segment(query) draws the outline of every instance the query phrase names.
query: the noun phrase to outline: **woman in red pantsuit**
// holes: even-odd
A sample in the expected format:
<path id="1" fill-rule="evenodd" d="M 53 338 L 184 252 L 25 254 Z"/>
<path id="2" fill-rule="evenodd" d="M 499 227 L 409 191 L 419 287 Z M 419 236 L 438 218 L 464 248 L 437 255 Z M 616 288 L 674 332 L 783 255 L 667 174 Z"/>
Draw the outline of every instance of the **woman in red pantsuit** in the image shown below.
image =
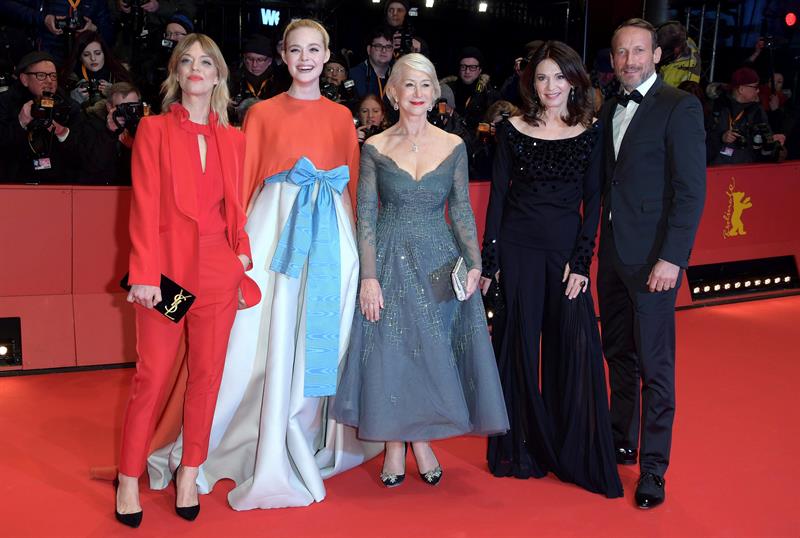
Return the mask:
<path id="1" fill-rule="evenodd" d="M 163 86 L 162 115 L 142 119 L 136 138 L 132 161 L 133 195 L 130 218 L 131 251 L 129 272 L 130 292 L 127 301 L 135 303 L 139 362 L 124 418 L 115 513 L 119 521 L 135 528 L 142 520 L 137 480 L 144 470 L 147 453 L 181 339 L 188 332 L 188 375 L 183 418 L 184 445 L 181 465 L 175 474 L 177 514 L 191 521 L 199 514 L 196 480 L 199 465 L 206 459 L 210 430 L 230 332 L 236 310 L 258 298 L 242 296 L 244 269 L 250 267 L 251 256 L 240 195 L 244 154 L 244 135 L 227 125 L 226 109 L 229 98 L 226 82 L 228 68 L 216 43 L 202 34 L 190 34 L 176 46 L 169 62 L 168 77 Z M 180 323 L 174 323 L 152 309 L 161 299 L 159 284 L 162 273 L 195 295 L 196 300 Z"/>

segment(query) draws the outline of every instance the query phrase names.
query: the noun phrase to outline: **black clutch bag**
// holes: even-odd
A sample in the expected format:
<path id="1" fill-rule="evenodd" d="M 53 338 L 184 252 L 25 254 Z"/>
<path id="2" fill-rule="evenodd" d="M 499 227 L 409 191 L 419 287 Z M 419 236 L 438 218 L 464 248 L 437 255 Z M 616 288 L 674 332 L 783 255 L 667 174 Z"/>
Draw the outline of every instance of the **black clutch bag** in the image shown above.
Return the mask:
<path id="1" fill-rule="evenodd" d="M 168 319 L 173 322 L 178 323 L 186 314 L 196 298 L 194 295 L 186 290 L 181 286 L 162 274 L 160 278 L 160 288 L 162 300 L 153 307 Z M 128 282 L 128 273 L 119 281 L 122 288 L 128 291 L 132 288 Z"/>

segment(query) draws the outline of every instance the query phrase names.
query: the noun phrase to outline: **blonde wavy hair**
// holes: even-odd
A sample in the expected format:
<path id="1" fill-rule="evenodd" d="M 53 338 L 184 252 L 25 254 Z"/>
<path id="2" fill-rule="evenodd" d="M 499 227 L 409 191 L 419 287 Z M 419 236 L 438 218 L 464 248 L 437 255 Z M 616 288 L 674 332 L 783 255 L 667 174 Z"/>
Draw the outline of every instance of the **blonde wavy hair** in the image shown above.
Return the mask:
<path id="1" fill-rule="evenodd" d="M 437 77 L 435 68 L 431 61 L 424 55 L 417 53 L 410 53 L 404 55 L 397 60 L 392 67 L 391 73 L 386 84 L 386 89 L 392 89 L 391 93 L 387 90 L 386 94 L 391 104 L 396 106 L 397 102 L 396 97 L 398 89 L 397 86 L 402 80 L 405 72 L 409 70 L 415 70 L 423 73 L 430 78 L 433 88 L 433 101 L 435 102 L 441 95 L 441 87 Z"/>
<path id="2" fill-rule="evenodd" d="M 283 35 L 283 48 L 285 52 L 287 38 L 291 32 L 300 28 L 309 28 L 318 31 L 322 36 L 325 49 L 329 49 L 330 38 L 328 33 L 322 24 L 315 20 L 305 18 L 307 19 L 297 19 L 290 22 L 285 29 Z"/>
<path id="3" fill-rule="evenodd" d="M 200 44 L 204 53 L 209 56 L 217 69 L 219 82 L 212 90 L 210 108 L 217 116 L 217 124 L 224 127 L 228 126 L 228 118 L 227 109 L 230 99 L 227 81 L 229 74 L 229 70 L 224 58 L 217 44 L 208 35 L 197 33 L 190 33 L 176 45 L 168 62 L 168 76 L 161 86 L 161 93 L 163 94 L 162 111 L 167 112 L 171 104 L 180 102 L 182 93 L 177 76 L 177 69 L 180 58 L 196 43 Z"/>

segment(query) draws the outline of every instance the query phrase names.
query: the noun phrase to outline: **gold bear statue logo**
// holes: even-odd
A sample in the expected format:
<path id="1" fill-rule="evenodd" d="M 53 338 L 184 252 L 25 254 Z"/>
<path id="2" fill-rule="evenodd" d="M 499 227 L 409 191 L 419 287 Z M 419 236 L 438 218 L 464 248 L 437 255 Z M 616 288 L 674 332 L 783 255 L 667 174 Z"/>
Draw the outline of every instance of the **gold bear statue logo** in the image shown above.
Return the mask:
<path id="1" fill-rule="evenodd" d="M 728 201 L 728 207 L 724 216 L 725 226 L 723 230 L 723 238 L 747 235 L 742 218 L 743 212 L 753 206 L 750 196 L 745 196 L 745 192 L 735 190 L 735 178 L 732 177 L 727 191 Z"/>

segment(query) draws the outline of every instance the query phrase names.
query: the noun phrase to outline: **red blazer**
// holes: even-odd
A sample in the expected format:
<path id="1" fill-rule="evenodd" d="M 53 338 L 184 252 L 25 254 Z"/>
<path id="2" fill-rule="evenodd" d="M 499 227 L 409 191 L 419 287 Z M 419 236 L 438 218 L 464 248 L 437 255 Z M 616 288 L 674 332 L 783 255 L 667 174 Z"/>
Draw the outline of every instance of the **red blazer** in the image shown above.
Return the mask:
<path id="1" fill-rule="evenodd" d="M 131 163 L 133 192 L 129 225 L 131 248 L 129 263 L 129 283 L 158 286 L 162 273 L 191 292 L 198 289 L 198 266 L 199 232 L 197 218 L 197 194 L 190 159 L 191 155 L 180 122 L 187 112 L 181 107 L 173 106 L 168 113 L 142 118 L 136 134 Z M 212 114 L 209 121 L 215 134 L 223 176 L 224 202 L 228 241 L 235 254 L 244 254 L 251 258 L 249 238 L 244 230 L 246 219 L 241 200 L 245 146 L 245 136 L 236 129 L 219 127 Z M 249 306 L 254 299 L 253 294 L 259 292 L 255 283 L 246 276 L 241 285 Z"/>

